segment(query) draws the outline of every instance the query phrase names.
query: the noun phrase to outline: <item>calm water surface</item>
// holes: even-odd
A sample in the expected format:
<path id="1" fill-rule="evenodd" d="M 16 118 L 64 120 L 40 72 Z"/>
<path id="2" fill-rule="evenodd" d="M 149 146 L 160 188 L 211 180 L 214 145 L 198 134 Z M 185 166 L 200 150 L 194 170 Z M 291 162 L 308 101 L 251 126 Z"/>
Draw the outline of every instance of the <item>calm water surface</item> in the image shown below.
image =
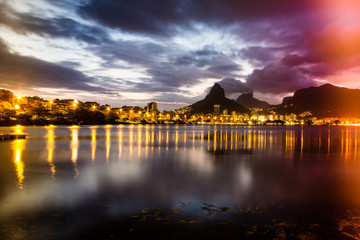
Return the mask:
<path id="1" fill-rule="evenodd" d="M 258 206 L 278 206 L 285 209 L 311 209 L 315 216 L 323 214 L 325 210 L 332 223 L 352 228 L 343 236 L 348 237 L 358 236 L 356 214 L 360 205 L 360 127 L 315 127 L 219 126 L 189 126 L 121 125 L 108 126 L 8 127 L 0 129 L 2 133 L 27 133 L 27 140 L 0 141 L 0 222 L 2 226 L 0 236 L 5 239 L 29 239 L 76 238 L 76 231 L 84 231 L 105 222 L 122 219 L 146 220 L 145 214 L 160 216 L 156 211 L 167 211 L 179 216 L 175 221 L 215 221 L 220 214 L 225 219 L 241 209 L 253 209 Z M 345 212 L 351 215 L 346 218 L 339 213 Z M 264 217 L 272 217 L 272 213 L 266 213 Z M 159 224 L 165 219 L 158 217 Z M 301 212 L 296 217 L 304 217 Z"/>

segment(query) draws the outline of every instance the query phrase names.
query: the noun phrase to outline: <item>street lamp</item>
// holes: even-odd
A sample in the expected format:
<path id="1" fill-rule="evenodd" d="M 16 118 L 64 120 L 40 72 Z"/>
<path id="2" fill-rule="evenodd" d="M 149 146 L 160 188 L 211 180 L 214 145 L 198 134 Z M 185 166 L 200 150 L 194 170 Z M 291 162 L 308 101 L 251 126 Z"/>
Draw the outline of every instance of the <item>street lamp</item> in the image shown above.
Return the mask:
<path id="1" fill-rule="evenodd" d="M 21 109 L 19 108 L 21 107 L 17 104 L 13 107 L 17 110 Z"/>

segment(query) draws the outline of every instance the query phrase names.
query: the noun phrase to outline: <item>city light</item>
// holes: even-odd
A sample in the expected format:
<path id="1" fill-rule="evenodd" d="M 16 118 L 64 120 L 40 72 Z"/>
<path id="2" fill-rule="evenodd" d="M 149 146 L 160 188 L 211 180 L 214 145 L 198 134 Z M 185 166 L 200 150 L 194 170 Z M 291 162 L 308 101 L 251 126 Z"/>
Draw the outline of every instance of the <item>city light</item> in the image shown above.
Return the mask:
<path id="1" fill-rule="evenodd" d="M 31 114 L 32 109 L 38 106 L 41 106 L 50 111 L 32 116 L 35 119 L 41 119 L 51 125 L 56 118 L 55 114 L 60 113 L 68 121 L 67 115 L 76 110 L 93 111 L 99 110 L 99 113 L 109 115 L 111 111 L 117 112 L 117 118 L 111 118 L 112 124 L 121 123 L 125 123 L 140 124 L 145 122 L 159 124 L 228 124 L 251 125 L 333 125 L 356 126 L 360 126 L 360 118 L 339 118 L 331 117 L 319 119 L 308 114 L 304 116 L 301 114 L 297 115 L 293 113 L 289 114 L 279 114 L 274 111 L 270 111 L 264 114 L 262 109 L 253 109 L 248 113 L 242 113 L 234 111 L 222 111 L 222 114 L 217 112 L 201 113 L 192 113 L 187 111 L 177 110 L 167 111 L 161 112 L 156 109 L 151 110 L 148 106 L 143 108 L 138 106 L 134 106 L 113 108 L 109 105 L 101 105 L 95 102 L 81 102 L 77 99 L 68 99 L 44 100 L 39 98 L 15 96 L 9 109 L 16 111 L 18 117 L 14 117 L 14 121 L 20 118 L 21 114 Z M 81 120 L 69 120 L 74 124 L 85 124 L 88 120 L 86 117 Z M 96 123 L 99 120 L 90 120 L 88 121 Z M 149 105 L 153 106 L 157 104 L 153 102 Z M 17 100 L 22 99 L 21 104 Z"/>

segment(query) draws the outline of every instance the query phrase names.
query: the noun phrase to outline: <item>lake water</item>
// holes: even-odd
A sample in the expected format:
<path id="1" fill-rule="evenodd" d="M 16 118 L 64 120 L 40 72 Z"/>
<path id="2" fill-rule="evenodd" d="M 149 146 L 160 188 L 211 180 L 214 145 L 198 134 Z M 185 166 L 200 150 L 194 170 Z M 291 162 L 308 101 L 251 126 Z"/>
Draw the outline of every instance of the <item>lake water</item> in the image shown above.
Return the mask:
<path id="1" fill-rule="evenodd" d="M 137 238 L 145 236 L 146 226 L 168 226 L 173 230 L 187 228 L 187 237 L 192 235 L 197 228 L 187 226 L 192 224 L 203 230 L 206 224 L 221 228 L 228 225 L 240 225 L 249 238 L 257 238 L 266 231 L 266 227 L 271 224 L 272 237 L 293 236 L 299 238 L 303 236 L 324 238 L 338 232 L 337 238 L 349 239 L 359 237 L 360 177 L 360 127 L 309 127 L 206 125 L 202 126 L 184 125 L 121 125 L 111 126 L 2 127 L 0 133 L 27 133 L 27 140 L 0 141 L 0 239 L 86 239 L 91 233 L 104 239 L 119 239 L 130 238 L 138 229 Z"/>

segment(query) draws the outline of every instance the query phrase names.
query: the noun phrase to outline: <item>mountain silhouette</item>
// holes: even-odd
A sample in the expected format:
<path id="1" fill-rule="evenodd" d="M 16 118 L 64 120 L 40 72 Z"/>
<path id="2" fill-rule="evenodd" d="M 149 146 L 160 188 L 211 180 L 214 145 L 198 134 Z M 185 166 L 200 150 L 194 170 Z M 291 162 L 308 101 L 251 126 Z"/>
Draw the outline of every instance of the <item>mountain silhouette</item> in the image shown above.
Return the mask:
<path id="1" fill-rule="evenodd" d="M 213 87 L 211 89 L 208 95 L 202 100 L 190 105 L 191 111 L 191 112 L 196 113 L 213 113 L 214 111 L 214 105 L 220 105 L 220 110 L 221 112 L 226 109 L 227 109 L 229 114 L 233 111 L 235 111 L 239 113 L 249 113 L 250 111 L 244 107 L 240 105 L 234 101 L 229 99 L 225 97 L 225 93 L 223 88 L 217 83 L 215 83 Z"/>
<path id="2" fill-rule="evenodd" d="M 264 101 L 259 100 L 253 97 L 253 93 L 243 93 L 245 94 L 241 94 L 236 100 L 237 103 L 247 108 L 256 108 L 267 109 L 272 106 L 268 103 Z"/>
<path id="3" fill-rule="evenodd" d="M 308 111 L 312 113 L 313 116 L 318 117 L 360 117 L 360 89 L 351 89 L 342 87 L 338 87 L 330 84 L 325 84 L 318 87 L 313 87 L 297 90 L 292 97 L 288 97 L 284 98 L 282 104 L 276 106 L 275 111 L 281 114 L 286 114 L 291 113 L 300 114 Z"/>

